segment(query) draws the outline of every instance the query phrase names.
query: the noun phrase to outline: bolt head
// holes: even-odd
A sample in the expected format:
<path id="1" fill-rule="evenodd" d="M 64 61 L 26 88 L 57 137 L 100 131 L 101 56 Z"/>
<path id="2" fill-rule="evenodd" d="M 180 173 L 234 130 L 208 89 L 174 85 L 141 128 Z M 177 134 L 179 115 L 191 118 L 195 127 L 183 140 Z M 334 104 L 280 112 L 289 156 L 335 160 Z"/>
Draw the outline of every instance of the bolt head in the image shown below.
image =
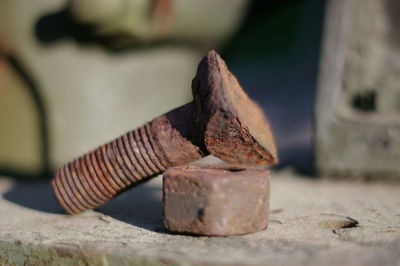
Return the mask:
<path id="1" fill-rule="evenodd" d="M 260 107 L 253 101 L 249 97 L 244 91 L 236 78 L 228 69 L 222 58 L 214 51 L 210 51 L 206 57 L 201 61 L 198 67 L 197 74 L 192 83 L 192 88 L 195 102 L 203 125 L 205 146 L 211 154 L 221 159 L 229 162 L 250 164 L 257 165 L 275 165 L 278 161 L 277 151 L 272 132 L 268 121 Z"/>

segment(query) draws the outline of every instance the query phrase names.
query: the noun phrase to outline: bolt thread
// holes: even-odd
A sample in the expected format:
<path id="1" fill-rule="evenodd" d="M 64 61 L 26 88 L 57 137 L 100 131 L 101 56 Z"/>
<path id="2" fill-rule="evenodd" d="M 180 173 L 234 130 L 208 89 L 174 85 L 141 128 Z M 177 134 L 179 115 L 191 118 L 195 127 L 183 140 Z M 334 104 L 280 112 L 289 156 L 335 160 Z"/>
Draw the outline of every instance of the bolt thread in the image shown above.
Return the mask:
<path id="1" fill-rule="evenodd" d="M 171 166 L 168 162 L 158 150 L 150 130 L 150 125 L 146 124 L 86 154 L 78 158 L 59 169 L 56 173 L 52 181 L 52 186 L 56 196 L 62 207 L 69 213 L 74 214 L 100 206 L 128 187 L 138 182 L 144 178 L 158 174 L 162 172 Z"/>

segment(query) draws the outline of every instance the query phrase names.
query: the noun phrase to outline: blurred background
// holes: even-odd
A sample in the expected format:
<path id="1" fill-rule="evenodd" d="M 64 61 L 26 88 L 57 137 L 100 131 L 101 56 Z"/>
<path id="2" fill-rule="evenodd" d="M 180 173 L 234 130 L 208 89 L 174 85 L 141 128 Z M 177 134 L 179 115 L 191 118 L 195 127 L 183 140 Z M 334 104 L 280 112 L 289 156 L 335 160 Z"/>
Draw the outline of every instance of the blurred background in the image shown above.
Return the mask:
<path id="1" fill-rule="evenodd" d="M 396 84 L 398 74 L 395 70 L 386 75 L 380 69 L 389 65 L 389 69 L 398 69 L 394 59 L 388 59 L 397 45 L 394 36 L 390 48 L 385 41 L 398 23 L 393 12 L 397 6 L 394 0 L 351 1 L 293 0 L 189 0 L 2 0 L 0 7 L 0 174 L 28 177 L 47 176 L 58 167 L 77 156 L 142 124 L 163 113 L 191 100 L 191 81 L 195 74 L 198 62 L 212 48 L 220 53 L 247 93 L 261 105 L 270 121 L 276 138 L 280 160 L 278 168 L 290 166 L 307 175 L 314 175 L 316 171 L 337 175 L 398 175 L 396 146 L 399 140 L 397 114 L 399 104 Z M 376 112 L 390 115 L 377 118 Z M 376 20 L 367 19 L 373 15 Z"/>
<path id="2" fill-rule="evenodd" d="M 284 1 L 240 0 L 199 1 L 137 0 L 30 1 L 20 0 L 3 0 L 0 7 L 0 173 L 20 176 L 34 176 L 47 175 L 63 164 L 77 156 L 171 109 L 191 100 L 191 81 L 195 74 L 198 61 L 212 48 L 221 54 L 248 94 L 263 107 L 272 125 L 280 155 L 280 167 L 291 164 L 306 174 L 313 174 L 313 110 L 318 70 L 325 2 L 320 0 L 288 0 Z"/>
<path id="3" fill-rule="evenodd" d="M 314 175 L 314 112 L 315 94 L 317 87 L 320 54 L 326 2 L 322 0 L 278 1 L 253 1 L 246 19 L 235 36 L 222 51 L 230 69 L 236 75 L 243 87 L 253 99 L 262 106 L 271 123 L 278 147 L 280 162 L 278 167 L 293 166 L 302 173 L 308 175 Z"/>

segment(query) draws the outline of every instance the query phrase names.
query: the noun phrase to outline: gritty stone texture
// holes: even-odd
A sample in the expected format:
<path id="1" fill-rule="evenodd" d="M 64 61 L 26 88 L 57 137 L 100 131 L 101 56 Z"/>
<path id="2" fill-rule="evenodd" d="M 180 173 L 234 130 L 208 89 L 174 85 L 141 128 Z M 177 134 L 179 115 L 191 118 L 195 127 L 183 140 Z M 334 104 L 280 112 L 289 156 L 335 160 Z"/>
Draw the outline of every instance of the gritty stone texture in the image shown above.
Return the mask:
<path id="1" fill-rule="evenodd" d="M 160 177 L 126 192 L 95 211 L 88 211 L 75 216 L 69 216 L 61 213 L 61 209 L 53 198 L 48 184 L 43 181 L 28 183 L 15 182 L 8 178 L 0 178 L 0 265 L 86 265 L 158 265 L 163 264 L 196 265 L 375 265 L 400 265 L 400 186 L 374 183 L 338 182 L 296 176 L 293 172 L 287 171 L 271 172 L 271 202 L 270 223 L 267 230 L 248 235 L 225 237 L 199 237 L 169 234 L 162 225 L 161 202 L 162 189 Z"/>
<path id="2" fill-rule="evenodd" d="M 164 224 L 169 231 L 193 234 L 215 236 L 239 235 L 256 232 L 267 228 L 269 209 L 269 171 L 264 167 L 248 167 L 240 165 L 224 164 L 204 164 L 170 168 L 164 173 L 163 182 L 163 216 Z"/>
<path id="3" fill-rule="evenodd" d="M 399 59 L 400 55 L 399 36 L 399 0 L 329 0 L 328 4 L 324 35 L 324 41 L 316 108 L 317 126 L 316 142 L 317 146 L 317 166 L 321 174 L 325 174 L 356 178 L 393 179 L 399 181 L 400 165 L 398 161 L 400 154 L 400 122 L 399 118 L 400 106 L 399 72 L 400 68 Z"/>

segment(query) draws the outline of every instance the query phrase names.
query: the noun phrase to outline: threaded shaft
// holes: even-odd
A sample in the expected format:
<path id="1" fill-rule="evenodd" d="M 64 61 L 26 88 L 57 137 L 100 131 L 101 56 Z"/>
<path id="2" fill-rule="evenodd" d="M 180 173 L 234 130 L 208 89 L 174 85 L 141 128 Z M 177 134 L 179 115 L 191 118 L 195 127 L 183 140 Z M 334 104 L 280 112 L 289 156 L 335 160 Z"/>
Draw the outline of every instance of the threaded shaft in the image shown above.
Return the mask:
<path id="1" fill-rule="evenodd" d="M 52 185 L 57 198 L 62 206 L 68 213 L 75 214 L 85 210 L 94 208 L 103 204 L 113 197 L 119 192 L 146 177 L 155 175 L 164 171 L 170 166 L 166 159 L 160 159 L 164 155 L 156 153 L 155 146 L 155 142 L 150 131 L 150 125 L 147 124 L 130 132 L 78 158 L 59 169 L 56 173 L 52 182 Z"/>
<path id="2" fill-rule="evenodd" d="M 116 139 L 93 150 L 74 160 L 61 168 L 56 172 L 52 181 L 52 187 L 59 202 L 66 212 L 74 214 L 100 206 L 115 196 L 120 192 L 146 178 L 157 175 L 172 166 L 182 165 L 199 159 L 204 156 L 207 152 L 201 148 L 201 140 L 203 136 L 199 136 L 199 128 L 195 126 L 197 116 L 196 107 L 192 102 L 177 108 L 132 131 L 125 134 Z"/>

